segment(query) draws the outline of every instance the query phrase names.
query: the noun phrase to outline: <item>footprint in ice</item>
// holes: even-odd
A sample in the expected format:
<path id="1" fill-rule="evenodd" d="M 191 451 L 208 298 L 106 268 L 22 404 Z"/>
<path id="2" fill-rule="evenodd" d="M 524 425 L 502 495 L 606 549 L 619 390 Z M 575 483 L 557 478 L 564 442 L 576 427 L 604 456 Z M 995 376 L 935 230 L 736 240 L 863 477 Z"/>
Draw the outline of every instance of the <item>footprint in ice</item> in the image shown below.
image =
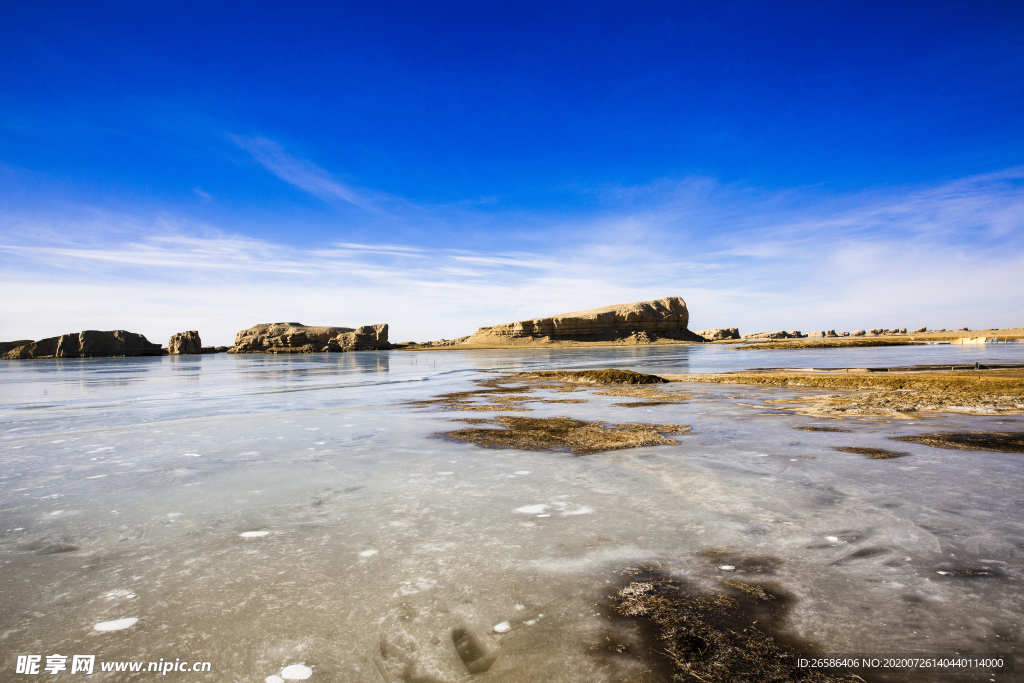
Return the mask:
<path id="1" fill-rule="evenodd" d="M 123 630 L 129 628 L 138 622 L 139 618 L 126 618 L 98 623 L 94 626 L 94 630 L 104 632 Z"/>
<path id="2" fill-rule="evenodd" d="M 477 632 L 467 625 L 452 630 L 452 637 L 457 653 L 471 675 L 488 671 L 493 665 L 500 653 L 500 647 L 488 636 Z"/>
<path id="3" fill-rule="evenodd" d="M 311 667 L 306 666 L 304 663 L 300 663 L 287 666 L 281 671 L 281 678 L 285 680 L 304 680 L 310 678 L 313 672 Z"/>

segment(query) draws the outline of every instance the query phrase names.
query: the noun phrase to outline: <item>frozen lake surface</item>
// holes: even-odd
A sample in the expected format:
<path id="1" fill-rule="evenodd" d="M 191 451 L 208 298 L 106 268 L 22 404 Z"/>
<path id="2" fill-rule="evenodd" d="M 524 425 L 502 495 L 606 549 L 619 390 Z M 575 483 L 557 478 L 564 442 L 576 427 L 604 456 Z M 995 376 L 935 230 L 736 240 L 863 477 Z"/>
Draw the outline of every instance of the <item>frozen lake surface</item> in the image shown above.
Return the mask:
<path id="1" fill-rule="evenodd" d="M 889 441 L 890 436 L 947 430 L 1021 431 L 1022 417 L 932 416 L 909 420 L 834 420 L 765 413 L 764 399 L 797 395 L 797 391 L 736 385 L 666 384 L 696 394 L 684 403 L 634 409 L 616 407 L 624 398 L 577 391 L 578 404 L 529 403 L 527 416 L 690 425 L 674 444 L 574 457 L 567 453 L 497 450 L 435 438 L 433 434 L 466 426 L 452 419 L 504 413 L 458 413 L 404 404 L 446 392 L 471 390 L 485 372 L 559 368 L 619 368 L 650 372 L 712 372 L 761 367 L 827 367 L 1024 362 L 1024 344 L 767 351 L 681 346 L 505 351 L 372 352 L 301 356 L 209 356 L 0 363 L 0 680 L 13 680 L 16 655 L 95 654 L 98 661 L 210 661 L 211 674 L 167 674 L 177 680 L 263 681 L 271 676 L 309 675 L 310 681 L 463 681 L 469 674 L 453 643 L 466 631 L 499 653 L 489 670 L 473 677 L 487 682 L 660 680 L 634 652 L 611 655 L 602 646 L 617 627 L 602 606 L 636 567 L 653 566 L 709 590 L 741 575 L 790 596 L 784 624 L 793 640 L 833 653 L 1006 653 L 1020 650 L 1024 615 L 1024 480 L 1021 454 L 957 451 Z M 833 445 L 908 450 L 908 457 L 884 461 L 832 450 Z M 803 432 L 794 426 L 838 426 L 851 433 Z M 98 671 L 95 680 L 121 679 Z"/>

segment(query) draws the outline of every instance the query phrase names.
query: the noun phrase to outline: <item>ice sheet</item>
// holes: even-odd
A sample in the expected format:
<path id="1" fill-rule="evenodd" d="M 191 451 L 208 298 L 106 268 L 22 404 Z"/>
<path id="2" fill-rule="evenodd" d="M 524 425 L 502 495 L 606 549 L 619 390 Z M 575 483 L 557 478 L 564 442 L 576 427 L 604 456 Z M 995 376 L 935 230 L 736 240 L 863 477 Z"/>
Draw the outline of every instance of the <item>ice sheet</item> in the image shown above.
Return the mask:
<path id="1" fill-rule="evenodd" d="M 638 412 L 614 406 L 623 398 L 579 392 L 582 404 L 529 404 L 531 415 L 691 425 L 678 444 L 574 457 L 565 453 L 489 450 L 432 436 L 461 426 L 449 420 L 479 413 L 445 413 L 404 403 L 471 387 L 482 371 L 561 367 L 608 367 L 669 372 L 751 367 L 993 362 L 991 355 L 1020 353 L 1009 349 L 914 347 L 812 352 L 735 352 L 723 347 L 340 354 L 304 357 L 232 356 L 0 363 L 0 597 L 0 648 L 9 653 L 94 653 L 106 660 L 175 659 L 212 661 L 214 674 L 238 680 L 266 680 L 301 662 L 313 680 L 462 680 L 468 672 L 452 641 L 459 628 L 499 653 L 481 680 L 618 681 L 643 669 L 628 657 L 604 662 L 587 653 L 605 639 L 608 619 L 595 608 L 636 567 L 652 563 L 707 588 L 738 577 L 771 583 L 794 599 L 787 623 L 792 632 L 834 652 L 1018 651 L 1024 603 L 1020 579 L 1024 542 L 1021 455 L 937 450 L 920 444 L 899 444 L 909 457 L 881 461 L 832 450 L 832 446 L 891 447 L 889 436 L 950 429 L 1021 430 L 1020 417 L 937 416 L 913 421 L 843 420 L 850 433 L 798 432 L 794 426 L 836 423 L 764 412 L 736 394 L 788 396 L 795 390 L 693 384 L 691 400 Z M 101 635 L 96 628 L 128 618 L 131 627 Z"/>

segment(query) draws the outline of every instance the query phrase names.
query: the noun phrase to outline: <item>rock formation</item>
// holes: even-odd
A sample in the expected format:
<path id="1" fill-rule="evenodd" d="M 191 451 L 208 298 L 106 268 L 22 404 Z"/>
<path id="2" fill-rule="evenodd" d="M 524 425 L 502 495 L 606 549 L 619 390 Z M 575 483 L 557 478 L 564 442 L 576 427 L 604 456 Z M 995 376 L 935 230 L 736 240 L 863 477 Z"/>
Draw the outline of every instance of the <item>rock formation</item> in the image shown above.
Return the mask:
<path id="1" fill-rule="evenodd" d="M 715 328 L 713 329 L 694 332 L 698 335 L 709 341 L 731 340 L 740 339 L 738 328 Z"/>
<path id="2" fill-rule="evenodd" d="M 28 340 L 0 343 L 0 359 L 72 358 L 158 356 L 166 353 L 159 344 L 151 343 L 143 335 L 122 330 L 106 331 L 87 330 L 77 333 L 67 334 L 35 341 Z"/>
<path id="3" fill-rule="evenodd" d="M 175 334 L 169 338 L 168 351 L 170 355 L 199 354 L 203 353 L 202 343 L 198 331 L 188 331 Z"/>
<path id="4" fill-rule="evenodd" d="M 706 340 L 687 329 L 688 313 L 685 302 L 679 297 L 668 297 L 657 300 L 616 305 L 481 328 L 462 343 L 467 345 L 502 346 L 520 346 L 564 342 L 613 342 L 629 344 L 648 344 L 660 339 L 702 342 Z"/>
<path id="5" fill-rule="evenodd" d="M 392 347 L 388 342 L 388 324 L 383 324 L 364 326 L 358 328 L 332 327 L 316 327 L 306 326 L 299 323 L 274 323 L 257 325 L 236 334 L 235 344 L 227 353 L 308 353 L 387 349 Z"/>

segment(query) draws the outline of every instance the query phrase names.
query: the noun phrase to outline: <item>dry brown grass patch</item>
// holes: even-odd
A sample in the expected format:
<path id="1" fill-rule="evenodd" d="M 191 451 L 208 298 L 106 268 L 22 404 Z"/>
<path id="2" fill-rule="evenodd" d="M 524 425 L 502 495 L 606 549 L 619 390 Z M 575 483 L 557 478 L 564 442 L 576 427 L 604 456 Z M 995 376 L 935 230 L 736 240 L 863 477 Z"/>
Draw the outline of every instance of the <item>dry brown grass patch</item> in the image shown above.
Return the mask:
<path id="1" fill-rule="evenodd" d="M 859 374 L 787 371 L 744 372 L 712 374 L 667 375 L 674 380 L 714 383 L 834 390 L 842 393 L 818 395 L 779 401 L 788 404 L 792 410 L 811 415 L 834 414 L 892 415 L 901 413 L 942 411 L 983 414 L 1024 412 L 1024 371 L 1006 370 L 903 372 L 884 372 Z"/>
<path id="2" fill-rule="evenodd" d="M 864 455 L 872 459 L 890 459 L 908 455 L 906 452 L 899 452 L 876 448 L 862 447 L 833 447 L 833 450 Z"/>
<path id="3" fill-rule="evenodd" d="M 799 350 L 821 348 L 871 347 L 892 346 L 920 345 L 924 343 L 905 339 L 844 338 L 838 339 L 829 338 L 812 341 L 768 342 L 734 347 L 734 350 L 761 349 L 795 349 Z"/>
<path id="4" fill-rule="evenodd" d="M 501 428 L 467 428 L 438 434 L 438 436 L 477 444 L 486 448 L 533 450 L 568 450 L 576 454 L 583 454 L 656 445 L 675 445 L 676 441 L 665 436 L 665 434 L 686 434 L 690 428 L 684 425 L 662 424 L 608 424 L 600 421 L 592 422 L 564 417 L 536 418 L 513 416 L 500 416 L 488 422 Z M 483 424 L 477 418 L 472 424 Z"/>
<path id="5" fill-rule="evenodd" d="M 637 385 L 666 383 L 669 381 L 659 376 L 625 370 L 611 369 L 601 370 L 565 371 L 543 371 L 516 373 L 516 376 L 563 380 L 564 381 L 593 383 L 600 384 L 633 384 Z"/>

